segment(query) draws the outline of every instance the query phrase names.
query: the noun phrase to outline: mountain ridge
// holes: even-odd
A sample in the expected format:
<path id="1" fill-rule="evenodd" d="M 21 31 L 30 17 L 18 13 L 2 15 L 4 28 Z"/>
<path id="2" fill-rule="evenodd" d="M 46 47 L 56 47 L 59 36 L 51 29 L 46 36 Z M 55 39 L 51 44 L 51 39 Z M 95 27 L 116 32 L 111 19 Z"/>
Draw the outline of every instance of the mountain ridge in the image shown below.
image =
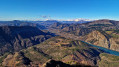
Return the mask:
<path id="1" fill-rule="evenodd" d="M 0 28 L 0 33 L 1 31 L 0 36 L 1 40 L 0 41 L 0 52 L 1 54 L 7 51 L 7 52 L 18 51 L 24 48 L 26 48 L 33 45 L 37 44 L 53 36 L 51 34 L 42 32 L 42 31 L 35 27 L 27 26 L 18 26 L 20 27 L 16 26 L 3 26 L 1 27 Z"/>

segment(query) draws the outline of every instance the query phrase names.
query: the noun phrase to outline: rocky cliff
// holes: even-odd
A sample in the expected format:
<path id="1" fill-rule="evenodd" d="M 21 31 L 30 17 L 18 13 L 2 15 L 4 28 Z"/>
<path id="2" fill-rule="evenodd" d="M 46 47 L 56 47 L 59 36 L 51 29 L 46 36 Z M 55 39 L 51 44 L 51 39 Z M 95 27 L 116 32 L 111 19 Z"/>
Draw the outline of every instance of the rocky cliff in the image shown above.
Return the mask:
<path id="1" fill-rule="evenodd" d="M 114 50 L 119 51 L 118 47 L 119 49 L 119 39 L 118 35 L 119 35 L 116 30 L 111 30 L 109 31 L 94 31 L 90 33 L 84 37 L 84 41 L 85 41 L 92 44 L 103 47 L 108 48 L 112 50 Z"/>
<path id="2" fill-rule="evenodd" d="M 38 44 L 41 42 L 42 42 L 47 39 L 51 37 L 51 34 L 45 33 L 38 29 L 39 28 L 27 26 L 23 26 L 17 27 L 19 26 L 15 27 L 17 26 L 3 26 L 1 27 L 0 28 L 0 54 L 4 54 L 6 52 L 11 52 L 18 51 L 25 48 Z"/>

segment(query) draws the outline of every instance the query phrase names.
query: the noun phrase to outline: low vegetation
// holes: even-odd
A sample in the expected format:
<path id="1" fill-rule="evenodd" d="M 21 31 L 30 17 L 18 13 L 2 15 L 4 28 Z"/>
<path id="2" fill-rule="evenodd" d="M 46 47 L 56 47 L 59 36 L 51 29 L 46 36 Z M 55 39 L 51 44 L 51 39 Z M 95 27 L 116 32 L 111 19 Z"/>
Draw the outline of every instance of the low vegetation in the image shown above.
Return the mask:
<path id="1" fill-rule="evenodd" d="M 119 56 L 109 55 L 111 54 L 102 53 L 101 55 L 100 53 L 101 61 L 99 61 L 98 65 L 99 63 L 99 67 L 118 67 L 119 65 Z"/>

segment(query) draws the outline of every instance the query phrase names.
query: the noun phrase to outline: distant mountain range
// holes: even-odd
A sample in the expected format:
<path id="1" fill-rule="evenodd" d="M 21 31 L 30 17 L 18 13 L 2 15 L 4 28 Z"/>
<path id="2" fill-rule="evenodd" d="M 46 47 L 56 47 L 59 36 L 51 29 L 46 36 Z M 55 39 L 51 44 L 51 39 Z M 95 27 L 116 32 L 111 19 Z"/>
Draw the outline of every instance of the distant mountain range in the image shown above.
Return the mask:
<path id="1" fill-rule="evenodd" d="M 75 19 L 73 20 L 60 21 L 58 20 L 36 21 L 21 21 L 17 20 L 11 21 L 0 21 L 0 66 L 22 67 L 26 66 L 31 67 L 44 67 L 55 66 L 64 67 L 61 65 L 72 67 L 81 66 L 83 65 L 84 67 L 87 66 L 92 67 L 90 66 L 97 67 L 118 67 L 119 65 L 119 56 L 114 56 L 117 55 L 112 53 L 113 52 L 114 52 L 118 53 L 119 49 L 119 21 L 105 19 L 99 20 L 76 19 Z M 110 55 L 109 51 L 111 51 L 111 54 L 114 54 L 112 55 Z M 105 49 L 109 50 L 106 53 Z M 97 48 L 99 47 L 104 48 L 104 49 Z M 95 46 L 96 46 L 98 47 L 94 47 Z"/>
<path id="2" fill-rule="evenodd" d="M 12 20 L 14 21 L 0 21 L 0 26 L 30 26 L 37 27 L 41 29 L 45 29 L 45 27 L 39 24 L 26 21 Z"/>
<path id="3" fill-rule="evenodd" d="M 40 21 L 28 21 L 30 22 L 37 23 L 46 27 L 48 27 L 53 24 L 59 22 L 60 23 L 73 24 L 77 24 L 89 22 L 90 22 L 94 20 L 84 19 L 73 19 L 71 20 L 52 20 Z"/>
<path id="4" fill-rule="evenodd" d="M 68 23 L 72 24 L 79 23 L 84 23 L 93 21 L 95 20 L 86 19 L 80 18 L 78 19 L 72 19 L 61 21 L 63 23 Z"/>
<path id="5" fill-rule="evenodd" d="M 60 29 L 60 31 L 63 31 L 76 34 L 77 35 L 84 35 L 94 30 L 106 30 L 115 29 L 119 29 L 119 21 L 109 20 L 103 19 L 105 20 L 98 20 L 85 23 L 77 24 L 69 24 L 63 23 L 65 24 L 61 23 L 57 22 L 59 23 L 54 23 L 53 26 L 52 24 L 50 28 L 53 28 Z"/>
<path id="6" fill-rule="evenodd" d="M 119 32 L 118 34 L 119 28 L 119 21 L 109 20 L 103 19 L 105 20 L 98 20 L 90 22 L 79 24 L 64 24 L 56 23 L 50 27 L 50 31 L 54 33 L 56 33 L 63 36 L 68 37 L 75 39 L 77 38 L 78 39 L 83 40 L 92 44 L 100 46 L 114 50 L 119 51 L 118 49 L 119 45 L 118 47 L 119 42 L 118 44 L 119 40 L 118 42 L 119 36 L 118 38 Z M 69 34 L 71 35 L 68 35 Z M 75 37 L 76 36 L 78 37 Z"/>

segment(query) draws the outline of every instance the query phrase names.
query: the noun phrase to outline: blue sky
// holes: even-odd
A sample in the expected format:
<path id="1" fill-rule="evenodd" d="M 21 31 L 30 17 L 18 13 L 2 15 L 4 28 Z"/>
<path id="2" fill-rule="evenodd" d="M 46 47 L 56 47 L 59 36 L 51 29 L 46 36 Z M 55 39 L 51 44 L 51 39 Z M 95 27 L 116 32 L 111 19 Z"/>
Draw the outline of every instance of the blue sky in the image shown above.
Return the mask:
<path id="1" fill-rule="evenodd" d="M 78 18 L 95 19 L 110 19 L 119 20 L 119 0 L 0 0 L 0 20 L 35 20 L 50 19 L 48 18 L 53 19 L 73 19 Z"/>

